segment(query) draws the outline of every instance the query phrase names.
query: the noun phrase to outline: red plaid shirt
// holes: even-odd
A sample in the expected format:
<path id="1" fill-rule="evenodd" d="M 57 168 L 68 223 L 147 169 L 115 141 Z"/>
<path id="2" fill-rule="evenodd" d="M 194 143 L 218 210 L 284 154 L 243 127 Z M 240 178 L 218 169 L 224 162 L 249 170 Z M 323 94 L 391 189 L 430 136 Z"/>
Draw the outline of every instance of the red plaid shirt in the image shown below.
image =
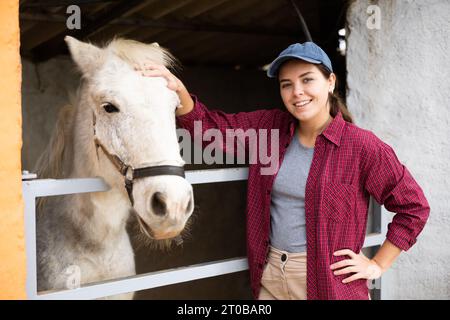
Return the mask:
<path id="1" fill-rule="evenodd" d="M 423 192 L 404 165 L 400 163 L 391 147 L 384 143 L 372 133 L 344 121 L 340 112 L 316 140 L 314 154 L 306 185 L 305 200 L 307 243 L 307 299 L 368 299 L 368 291 L 367 280 L 363 279 L 344 284 L 340 282 L 349 275 L 335 276 L 328 266 L 346 257 L 334 257 L 333 252 L 346 247 L 359 254 L 365 239 L 369 197 L 371 196 L 388 210 L 397 213 L 388 227 L 387 239 L 402 250 L 408 250 L 416 241 L 417 236 L 422 230 L 429 215 L 429 206 Z M 276 175 L 261 175 L 261 166 L 259 162 L 249 166 L 247 198 L 247 251 L 252 290 L 255 298 L 259 296 L 260 284 L 269 244 L 271 192 Z M 191 112 L 177 118 L 178 125 L 189 130 L 193 137 L 194 131 L 193 121 L 202 120 L 202 131 L 212 128 L 219 129 L 225 137 L 225 130 L 230 128 L 253 129 L 279 129 L 279 165 L 292 138 L 298 121 L 288 112 L 279 110 L 263 110 L 230 114 L 219 111 L 210 111 L 194 97 L 195 106 Z"/>

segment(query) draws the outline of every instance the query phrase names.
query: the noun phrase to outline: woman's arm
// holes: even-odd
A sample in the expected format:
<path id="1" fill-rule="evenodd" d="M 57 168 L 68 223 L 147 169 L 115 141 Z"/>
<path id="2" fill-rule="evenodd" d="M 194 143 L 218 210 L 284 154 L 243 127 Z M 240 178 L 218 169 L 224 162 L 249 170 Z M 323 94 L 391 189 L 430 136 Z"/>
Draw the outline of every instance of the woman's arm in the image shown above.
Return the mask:
<path id="1" fill-rule="evenodd" d="M 387 210 L 396 213 L 388 228 L 387 238 L 376 254 L 373 259 L 369 259 L 361 253 L 357 254 L 348 249 L 340 250 L 334 253 L 337 256 L 347 255 L 351 259 L 343 260 L 330 266 L 332 270 L 343 269 L 335 271 L 336 275 L 351 273 L 355 274 L 343 280 L 346 283 L 358 279 L 376 279 L 390 267 L 402 250 L 407 251 L 416 241 L 417 237 L 422 230 L 429 216 L 430 207 L 420 187 L 409 172 L 406 167 L 401 164 L 392 148 L 372 134 L 365 147 L 363 159 L 362 170 L 365 174 L 364 185 L 365 190 L 379 203 L 385 206 Z"/>
<path id="2" fill-rule="evenodd" d="M 374 135 L 371 143 L 366 147 L 365 164 L 362 169 L 365 174 L 364 185 L 365 190 L 380 204 L 384 206 L 389 211 L 395 213 L 391 223 L 388 226 L 388 231 L 386 237 L 392 244 L 404 251 L 406 251 L 415 244 L 418 236 L 422 231 L 429 216 L 430 208 L 427 200 L 422 190 L 409 171 L 398 159 L 393 149 Z"/>
<path id="3" fill-rule="evenodd" d="M 383 273 L 388 270 L 400 254 L 402 250 L 393 244 L 387 239 L 385 241 L 379 249 L 376 254 L 372 259 L 381 269 L 381 273 Z"/>

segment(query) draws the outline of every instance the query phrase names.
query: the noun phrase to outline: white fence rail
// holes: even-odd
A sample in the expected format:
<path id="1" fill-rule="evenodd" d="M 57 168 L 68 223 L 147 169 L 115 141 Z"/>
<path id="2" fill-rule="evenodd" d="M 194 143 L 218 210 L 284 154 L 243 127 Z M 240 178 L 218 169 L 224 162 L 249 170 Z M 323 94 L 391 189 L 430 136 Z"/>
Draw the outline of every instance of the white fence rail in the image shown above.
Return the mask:
<path id="1" fill-rule="evenodd" d="M 51 179 L 23 180 L 23 191 L 25 206 L 26 247 L 27 259 L 27 295 L 29 299 L 95 299 L 123 293 L 148 289 L 179 283 L 248 270 L 247 259 L 243 257 L 217 261 L 207 262 L 195 265 L 165 270 L 114 280 L 85 285 L 79 288 L 53 292 L 37 293 L 36 244 L 36 197 L 42 197 L 80 193 L 108 191 L 108 186 L 101 178 L 87 178 L 83 179 L 63 179 L 59 180 Z M 212 183 L 247 180 L 248 174 L 248 168 L 227 168 L 228 169 L 192 170 L 186 172 L 186 178 L 192 184 Z M 380 245 L 384 240 L 386 229 L 385 215 L 376 212 L 374 216 L 381 220 L 376 222 L 379 226 L 377 232 L 366 236 L 364 247 L 370 247 Z"/>

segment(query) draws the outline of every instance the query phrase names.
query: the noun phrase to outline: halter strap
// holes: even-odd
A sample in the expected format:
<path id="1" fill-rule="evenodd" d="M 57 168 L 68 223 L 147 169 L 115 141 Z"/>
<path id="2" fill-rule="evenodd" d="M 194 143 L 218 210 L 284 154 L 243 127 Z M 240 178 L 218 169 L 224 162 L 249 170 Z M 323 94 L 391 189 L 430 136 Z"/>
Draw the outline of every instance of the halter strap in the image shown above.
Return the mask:
<path id="1" fill-rule="evenodd" d="M 97 155 L 98 158 L 98 148 L 100 147 L 103 151 L 103 152 L 108 158 L 111 162 L 122 175 L 125 176 L 128 170 L 129 166 L 126 165 L 118 156 L 107 151 L 106 147 L 105 147 L 95 136 L 94 141 L 96 147 Z"/>
<path id="2" fill-rule="evenodd" d="M 175 166 L 169 165 L 161 165 L 159 166 L 153 166 L 135 169 L 133 171 L 133 178 L 137 179 L 140 178 L 153 176 L 166 175 L 176 175 L 185 178 L 184 168 L 182 167 Z"/>
<path id="3" fill-rule="evenodd" d="M 151 166 L 140 168 L 134 169 L 133 167 L 126 164 L 116 155 L 109 152 L 99 140 L 95 137 L 94 141 L 96 146 L 97 154 L 98 157 L 98 148 L 100 147 L 111 162 L 117 169 L 124 178 L 125 182 L 125 186 L 132 206 L 134 206 L 134 200 L 132 192 L 133 188 L 133 184 L 134 180 L 147 177 L 163 175 L 172 175 L 179 176 L 185 178 L 184 168 L 180 166 L 167 165 Z"/>

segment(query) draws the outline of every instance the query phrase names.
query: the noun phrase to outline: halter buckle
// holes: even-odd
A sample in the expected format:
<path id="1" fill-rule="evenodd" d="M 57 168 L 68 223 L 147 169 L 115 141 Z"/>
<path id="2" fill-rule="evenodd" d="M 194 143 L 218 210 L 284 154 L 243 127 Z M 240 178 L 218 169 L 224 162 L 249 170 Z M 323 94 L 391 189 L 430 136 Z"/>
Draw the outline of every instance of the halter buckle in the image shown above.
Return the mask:
<path id="1" fill-rule="evenodd" d="M 124 175 L 126 180 L 133 181 L 134 177 L 134 169 L 130 166 L 128 166 L 124 168 Z"/>

